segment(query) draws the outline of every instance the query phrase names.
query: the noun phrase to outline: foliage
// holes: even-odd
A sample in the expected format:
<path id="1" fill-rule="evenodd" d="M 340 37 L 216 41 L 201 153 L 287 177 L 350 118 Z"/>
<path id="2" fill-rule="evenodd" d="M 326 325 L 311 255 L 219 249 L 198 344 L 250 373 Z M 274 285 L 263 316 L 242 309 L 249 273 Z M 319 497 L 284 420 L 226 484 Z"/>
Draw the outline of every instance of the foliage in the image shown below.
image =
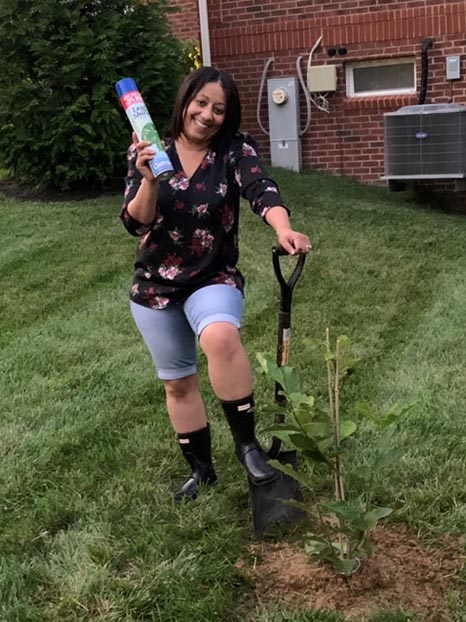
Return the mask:
<path id="1" fill-rule="evenodd" d="M 133 0 L 0 0 L 0 166 L 7 168 L 17 181 L 49 188 L 101 187 L 117 177 L 120 184 L 125 171 L 125 153 L 130 141 L 131 130 L 114 91 L 114 84 L 118 79 L 128 76 L 135 77 L 160 132 L 164 136 L 179 80 L 192 66 L 182 44 L 172 36 L 165 16 L 171 9 L 167 0 L 145 3 Z"/>
<path id="2" fill-rule="evenodd" d="M 326 466 L 334 481 L 334 499 L 325 499 L 312 504 L 293 501 L 288 502 L 302 509 L 317 521 L 318 531 L 310 534 L 304 549 L 311 555 L 330 562 L 342 573 L 349 576 L 359 568 L 361 561 L 372 555 L 373 547 L 370 536 L 380 520 L 392 514 L 392 508 L 376 506 L 373 502 L 374 485 L 380 473 L 399 459 L 404 452 L 402 448 L 392 448 L 390 442 L 394 426 L 409 408 L 393 409 L 380 417 L 368 404 L 358 404 L 357 410 L 359 417 L 363 416 L 378 427 L 379 433 L 375 456 L 370 467 L 361 467 L 357 474 L 364 483 L 364 490 L 357 498 L 349 499 L 345 491 L 343 460 L 350 439 L 359 427 L 354 419 L 342 418 L 340 410 L 340 393 L 343 382 L 348 377 L 358 360 L 352 353 L 350 338 L 343 336 L 338 337 L 332 349 L 329 332 L 327 328 L 324 346 L 324 357 L 327 370 L 328 406 L 325 410 L 318 406 L 313 396 L 303 393 L 300 380 L 293 368 L 287 365 L 280 368 L 269 356 L 257 355 L 262 370 L 277 383 L 286 399 L 282 405 L 271 405 L 267 409 L 283 416 L 285 421 L 290 414 L 292 423 L 277 423 L 266 430 L 296 449 L 305 462 L 311 465 L 317 463 Z M 312 491 L 312 480 L 308 473 L 295 471 L 292 467 L 273 460 L 272 465 L 300 482 L 306 488 Z"/>
<path id="3" fill-rule="evenodd" d="M 202 59 L 201 50 L 197 41 L 198 40 L 193 40 L 184 42 L 185 52 L 191 64 L 193 69 L 198 69 L 202 67 Z"/>

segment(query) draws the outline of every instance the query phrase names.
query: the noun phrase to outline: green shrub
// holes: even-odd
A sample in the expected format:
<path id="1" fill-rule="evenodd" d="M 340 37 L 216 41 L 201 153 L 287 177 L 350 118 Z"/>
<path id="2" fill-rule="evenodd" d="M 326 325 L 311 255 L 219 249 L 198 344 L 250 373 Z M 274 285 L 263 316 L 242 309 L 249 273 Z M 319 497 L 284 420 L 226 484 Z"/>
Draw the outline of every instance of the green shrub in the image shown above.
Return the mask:
<path id="1" fill-rule="evenodd" d="M 114 91 L 114 83 L 122 77 L 130 76 L 136 79 L 161 135 L 166 132 L 174 96 L 180 80 L 190 69 L 187 46 L 172 36 L 166 17 L 170 9 L 168 0 L 145 3 L 135 0 L 0 0 L 0 164 L 19 182 L 47 188 L 101 188 L 122 177 L 125 170 L 125 153 L 131 138 L 131 129 Z"/>

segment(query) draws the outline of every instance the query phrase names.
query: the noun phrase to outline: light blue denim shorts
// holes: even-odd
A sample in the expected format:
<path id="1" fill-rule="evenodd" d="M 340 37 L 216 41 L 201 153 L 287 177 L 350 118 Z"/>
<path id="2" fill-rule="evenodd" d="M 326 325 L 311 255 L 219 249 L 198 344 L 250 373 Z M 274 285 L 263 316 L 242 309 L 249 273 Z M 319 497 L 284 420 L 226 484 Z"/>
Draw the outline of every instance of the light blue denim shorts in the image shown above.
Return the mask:
<path id="1" fill-rule="evenodd" d="M 161 310 L 148 308 L 130 301 L 131 311 L 136 324 L 151 355 L 159 378 L 163 380 L 179 379 L 197 373 L 197 341 L 203 329 L 210 324 L 217 322 L 227 322 L 240 329 L 244 303 L 243 295 L 237 288 L 223 284 L 213 284 L 197 290 L 183 303 L 173 303 Z"/>

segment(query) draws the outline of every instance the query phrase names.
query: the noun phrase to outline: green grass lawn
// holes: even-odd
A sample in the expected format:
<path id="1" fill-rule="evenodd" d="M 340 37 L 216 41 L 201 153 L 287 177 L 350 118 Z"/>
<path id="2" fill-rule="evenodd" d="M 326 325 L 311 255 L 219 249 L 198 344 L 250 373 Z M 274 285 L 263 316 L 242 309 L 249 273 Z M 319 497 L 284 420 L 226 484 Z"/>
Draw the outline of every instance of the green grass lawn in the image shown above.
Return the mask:
<path id="1" fill-rule="evenodd" d="M 219 484 L 192 504 L 174 505 L 170 495 L 187 472 L 166 417 L 162 387 L 155 381 L 151 361 L 130 317 L 127 294 L 137 240 L 127 235 L 118 219 L 119 197 L 76 203 L 20 203 L 0 198 L 0 322 L 0 622 L 234 622 L 243 617 L 251 586 L 234 566 L 252 540 L 247 482 L 233 455 L 233 444 L 205 376 L 205 361 L 201 358 L 202 382 L 211 419 Z M 380 188 L 370 188 L 351 181 L 307 172 L 300 175 L 276 170 L 276 177 L 292 210 L 294 227 L 310 234 L 314 247 L 294 295 L 292 365 L 299 371 L 307 391 L 317 396 L 326 394 L 325 370 L 312 342 L 323 337 L 327 326 L 334 335 L 348 334 L 361 360 L 344 391 L 343 409 L 350 409 L 356 400 L 368 400 L 379 408 L 415 403 L 396 440 L 408 450 L 378 493 L 381 502 L 398 507 L 392 520 L 403 522 L 430 543 L 443 534 L 466 533 L 466 260 L 466 215 L 433 210 Z M 278 291 L 272 269 L 270 251 L 275 235 L 244 207 L 240 265 L 248 281 L 243 340 L 254 362 L 256 352 L 275 353 Z M 353 446 L 348 477 L 370 458 L 372 436 L 367 429 Z M 456 593 L 449 615 L 452 622 L 466 621 L 466 605 Z M 273 388 L 262 376 L 257 376 L 257 401 L 271 401 Z M 288 620 L 320 622 L 333 619 L 333 614 L 305 614 Z M 272 621 L 273 615 L 255 612 L 247 622 Z"/>

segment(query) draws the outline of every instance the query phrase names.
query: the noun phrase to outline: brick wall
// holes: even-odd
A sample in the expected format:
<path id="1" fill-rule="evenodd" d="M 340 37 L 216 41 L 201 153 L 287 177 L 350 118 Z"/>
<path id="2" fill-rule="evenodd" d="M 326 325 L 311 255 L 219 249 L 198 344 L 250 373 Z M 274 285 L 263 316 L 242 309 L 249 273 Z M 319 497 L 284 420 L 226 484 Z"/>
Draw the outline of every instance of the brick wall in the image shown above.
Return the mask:
<path id="1" fill-rule="evenodd" d="M 183 40 L 200 40 L 199 17 L 198 4 L 197 0 L 178 0 L 170 4 L 179 8 L 179 12 L 170 14 L 169 20 L 176 35 Z"/>
<path id="2" fill-rule="evenodd" d="M 328 96 L 331 111 L 327 114 L 312 107 L 311 126 L 302 138 L 303 161 L 305 165 L 379 184 L 384 171 L 383 156 L 383 113 L 418 101 L 421 75 L 421 47 L 424 37 L 434 37 L 434 46 L 428 50 L 429 64 L 429 79 L 425 103 L 466 102 L 466 56 L 461 57 L 461 79 L 453 82 L 445 80 L 445 56 L 453 54 L 463 55 L 466 43 L 466 2 L 425 0 L 328 0 L 324 2 L 314 0 L 208 0 L 212 63 L 232 73 L 238 84 L 243 104 L 243 128 L 254 134 L 259 141 L 263 157 L 269 158 L 268 137 L 261 133 L 256 117 L 257 99 L 262 72 L 267 59 L 274 56 L 266 78 L 296 76 L 296 58 L 302 56 L 301 66 L 304 74 L 310 49 L 322 34 L 322 43 L 313 55 L 312 64 L 336 64 L 338 79 L 337 92 Z M 399 56 L 415 56 L 417 68 L 418 90 L 417 95 L 392 97 L 348 98 L 346 94 L 345 63 L 358 60 L 391 58 Z M 267 126 L 267 109 L 265 93 L 261 108 L 261 122 Z M 348 51 L 345 55 L 328 56 L 328 49 L 344 48 Z M 304 95 L 301 95 L 302 128 L 306 109 Z M 191 0 L 177 0 L 182 6 L 191 6 Z"/>

